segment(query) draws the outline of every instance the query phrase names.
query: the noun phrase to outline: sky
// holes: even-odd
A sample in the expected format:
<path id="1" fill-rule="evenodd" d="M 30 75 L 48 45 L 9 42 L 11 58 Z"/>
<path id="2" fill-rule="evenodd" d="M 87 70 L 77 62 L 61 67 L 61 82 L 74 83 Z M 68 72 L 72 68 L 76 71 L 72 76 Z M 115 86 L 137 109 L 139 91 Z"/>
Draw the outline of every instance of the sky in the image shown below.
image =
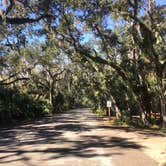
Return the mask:
<path id="1" fill-rule="evenodd" d="M 84 38 L 84 40 L 82 41 L 86 42 L 93 38 L 93 35 L 91 33 L 87 33 L 83 36 Z M 166 0 L 155 0 L 156 4 L 159 5 L 166 5 Z M 108 27 L 111 29 L 115 29 L 113 28 L 114 24 L 113 22 L 108 20 Z M 2 0 L 0 0 L 0 9 L 2 9 Z M 42 36 L 40 40 L 43 41 L 45 38 Z M 32 41 L 34 40 L 33 38 Z"/>
<path id="2" fill-rule="evenodd" d="M 93 34 L 91 33 L 87 33 L 85 34 L 84 34 L 83 38 L 84 36 L 83 44 L 85 42 L 86 43 L 87 42 L 93 38 Z M 156 4 L 159 5 L 166 5 L 166 0 L 155 0 Z M 111 29 L 113 29 L 114 23 L 113 22 L 108 20 L 108 27 Z"/>
<path id="3" fill-rule="evenodd" d="M 166 5 L 166 0 L 156 0 L 156 3 L 159 5 Z"/>

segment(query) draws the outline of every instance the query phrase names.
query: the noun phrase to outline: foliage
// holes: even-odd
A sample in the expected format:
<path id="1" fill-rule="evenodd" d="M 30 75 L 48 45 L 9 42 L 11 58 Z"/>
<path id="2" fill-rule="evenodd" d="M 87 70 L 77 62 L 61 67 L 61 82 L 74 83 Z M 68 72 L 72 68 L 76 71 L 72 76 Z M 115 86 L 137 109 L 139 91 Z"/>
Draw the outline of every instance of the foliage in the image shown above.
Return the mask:
<path id="1" fill-rule="evenodd" d="M 104 110 L 100 108 L 101 109 L 97 109 L 95 112 L 99 115 L 106 115 L 106 110 Z"/>
<path id="2" fill-rule="evenodd" d="M 18 120 L 33 119 L 41 116 L 46 115 L 50 113 L 50 105 L 45 101 L 35 101 L 26 94 L 20 92 L 16 87 L 14 88 L 4 88 L 2 85 L 0 88 L 0 113 L 1 123 L 5 123 L 10 122 L 14 120 Z"/>
<path id="3" fill-rule="evenodd" d="M 45 110 L 48 112 L 58 113 L 69 108 L 78 106 L 87 105 L 97 110 L 105 109 L 107 100 L 111 100 L 113 104 L 112 109 L 115 113 L 117 117 L 124 121 L 128 121 L 134 115 L 140 116 L 141 120 L 144 125 L 149 125 L 154 122 L 150 115 L 152 111 L 160 113 L 159 121 L 161 126 L 166 127 L 166 108 L 165 104 L 166 84 L 166 60 L 165 5 L 157 6 L 154 1 L 137 0 L 130 0 L 124 1 L 120 0 L 108 1 L 105 0 L 101 1 L 95 0 L 87 2 L 70 0 L 63 2 L 59 0 L 27 1 L 7 0 L 0 13 L 1 30 L 0 37 L 1 57 L 0 62 L 1 74 L 0 83 L 7 89 L 17 88 L 20 94 L 24 94 L 33 101 L 41 101 L 45 100 L 49 101 L 49 106 L 44 102 L 40 109 L 44 109 L 45 105 L 51 111 Z M 31 117 L 36 116 L 34 112 L 27 113 L 27 109 L 24 109 L 26 115 Z M 17 96 L 19 103 L 24 99 Z M 17 95 L 17 91 L 12 93 Z M 10 102 L 11 99 L 5 102 Z M 12 110 L 8 107 L 7 110 Z"/>

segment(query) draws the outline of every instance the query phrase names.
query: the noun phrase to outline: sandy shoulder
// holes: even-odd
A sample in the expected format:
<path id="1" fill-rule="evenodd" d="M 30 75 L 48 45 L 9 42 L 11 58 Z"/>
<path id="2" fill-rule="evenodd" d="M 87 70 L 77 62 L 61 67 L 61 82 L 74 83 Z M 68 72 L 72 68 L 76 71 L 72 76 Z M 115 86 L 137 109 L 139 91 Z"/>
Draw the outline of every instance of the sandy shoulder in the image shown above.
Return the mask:
<path id="1" fill-rule="evenodd" d="M 131 132 L 133 131 L 127 132 L 120 130 L 118 135 L 122 137 L 127 138 L 133 141 L 138 143 L 139 144 L 145 148 L 142 149 L 145 154 L 146 154 L 160 164 L 158 165 L 161 166 L 166 166 L 166 134 L 158 131 L 152 131 L 146 130 L 140 131 L 142 130 L 136 131 L 138 130 Z"/>

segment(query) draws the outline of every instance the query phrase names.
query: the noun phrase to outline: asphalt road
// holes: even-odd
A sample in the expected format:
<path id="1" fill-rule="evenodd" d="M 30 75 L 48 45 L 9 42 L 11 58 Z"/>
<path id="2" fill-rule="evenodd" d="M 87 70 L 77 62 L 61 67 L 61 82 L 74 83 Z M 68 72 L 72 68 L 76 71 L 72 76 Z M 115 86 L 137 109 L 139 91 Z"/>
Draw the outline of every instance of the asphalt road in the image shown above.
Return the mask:
<path id="1" fill-rule="evenodd" d="M 8 129 L 1 129 L 0 134 L 0 166 L 157 166 L 156 162 L 143 153 L 143 147 L 136 142 L 134 142 L 131 140 L 120 136 L 118 130 L 97 120 L 94 114 L 90 113 L 88 109 L 76 109 L 63 114 L 59 114 L 52 117 L 47 117 L 35 122 L 18 126 Z"/>

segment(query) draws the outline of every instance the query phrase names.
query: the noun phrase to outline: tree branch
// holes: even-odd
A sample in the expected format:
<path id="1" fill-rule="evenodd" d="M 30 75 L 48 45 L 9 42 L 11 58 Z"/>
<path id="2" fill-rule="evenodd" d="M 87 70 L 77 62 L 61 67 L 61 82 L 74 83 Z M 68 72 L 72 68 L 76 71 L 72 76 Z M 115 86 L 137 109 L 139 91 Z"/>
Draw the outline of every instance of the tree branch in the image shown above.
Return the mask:
<path id="1" fill-rule="evenodd" d="M 7 8 L 5 12 L 5 16 L 6 15 L 11 11 L 15 4 L 15 0 L 10 0 L 10 4 Z"/>
<path id="2" fill-rule="evenodd" d="M 7 83 L 1 83 L 0 81 L 0 85 L 5 85 L 6 86 L 14 83 L 20 81 L 25 80 L 29 80 L 29 78 L 18 78 L 14 80 Z"/>
<path id="3" fill-rule="evenodd" d="M 43 14 L 45 15 L 41 15 L 40 17 L 33 19 L 34 18 L 30 18 L 26 17 L 28 18 L 24 18 L 20 17 L 19 19 L 19 17 L 15 18 L 6 17 L 6 23 L 13 24 L 17 24 L 21 25 L 19 24 L 33 23 L 37 22 L 45 18 L 52 17 L 48 14 Z M 0 20 L 2 21 L 2 17 Z"/>

